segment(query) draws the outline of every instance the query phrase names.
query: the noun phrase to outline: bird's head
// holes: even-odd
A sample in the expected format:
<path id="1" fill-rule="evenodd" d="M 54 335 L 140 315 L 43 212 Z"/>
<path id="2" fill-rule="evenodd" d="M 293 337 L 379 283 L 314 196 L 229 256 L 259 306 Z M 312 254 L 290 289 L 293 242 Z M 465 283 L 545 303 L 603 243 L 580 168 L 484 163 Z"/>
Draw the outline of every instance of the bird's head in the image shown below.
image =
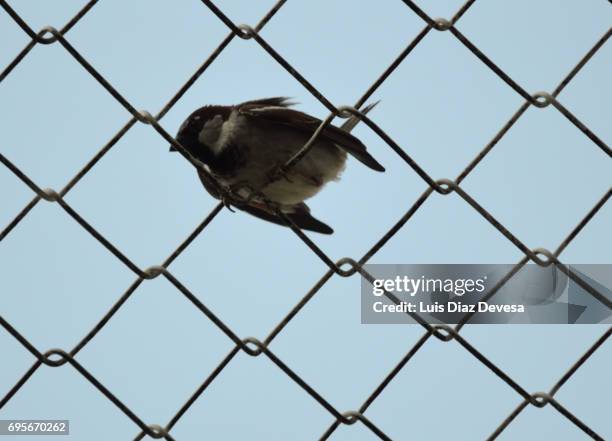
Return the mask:
<path id="1" fill-rule="evenodd" d="M 209 157 L 212 153 L 213 148 L 220 135 L 223 123 L 231 110 L 229 107 L 217 106 L 206 106 L 195 111 L 185 120 L 179 129 L 175 137 L 178 143 L 182 145 L 190 154 L 207 164 Z M 169 150 L 174 151 L 179 150 L 172 143 Z"/>

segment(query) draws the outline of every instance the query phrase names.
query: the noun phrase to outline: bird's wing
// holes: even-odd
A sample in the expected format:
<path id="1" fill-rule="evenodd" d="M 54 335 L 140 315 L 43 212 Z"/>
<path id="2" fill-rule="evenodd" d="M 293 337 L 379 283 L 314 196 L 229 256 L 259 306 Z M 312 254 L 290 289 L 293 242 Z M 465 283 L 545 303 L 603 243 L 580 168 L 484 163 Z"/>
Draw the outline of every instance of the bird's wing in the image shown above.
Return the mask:
<path id="1" fill-rule="evenodd" d="M 272 98 L 264 100 L 247 102 L 237 106 L 240 113 L 261 123 L 280 125 L 312 135 L 321 124 L 321 120 L 296 110 L 290 109 L 286 106 L 290 105 L 286 98 Z M 385 171 L 384 167 L 369 154 L 365 146 L 362 142 L 347 131 L 329 124 L 322 131 L 319 136 L 323 139 L 330 141 L 344 149 L 365 165 L 377 171 Z M 280 106 L 277 104 L 269 105 L 268 102 L 281 102 Z"/>
<path id="2" fill-rule="evenodd" d="M 290 218 L 300 229 L 317 232 L 324 234 L 333 234 L 333 228 L 311 216 L 309 207 L 304 203 L 300 203 L 286 208 L 285 215 Z M 282 226 L 286 226 L 285 222 L 275 213 L 268 208 L 265 204 L 253 200 L 249 205 L 237 206 L 237 208 L 259 218 Z M 217 199 L 220 199 L 220 194 L 216 189 L 201 172 L 198 172 L 201 182 L 210 195 Z"/>
<path id="3" fill-rule="evenodd" d="M 237 106 L 242 109 L 249 108 L 255 108 L 268 107 L 273 106 L 286 108 L 291 106 L 294 104 L 289 97 L 272 97 L 266 98 L 248 101 L 242 103 Z"/>

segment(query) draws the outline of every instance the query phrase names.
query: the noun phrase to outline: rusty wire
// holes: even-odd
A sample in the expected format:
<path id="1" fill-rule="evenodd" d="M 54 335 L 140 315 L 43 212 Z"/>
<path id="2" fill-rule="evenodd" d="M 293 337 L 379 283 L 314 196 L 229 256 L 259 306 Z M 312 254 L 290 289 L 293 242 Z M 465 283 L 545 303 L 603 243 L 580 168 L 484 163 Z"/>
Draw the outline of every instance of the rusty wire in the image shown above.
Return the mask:
<path id="1" fill-rule="evenodd" d="M 548 392 L 530 393 L 461 336 L 460 331 L 475 313 L 469 313 L 455 327 L 428 324 L 414 313 L 414 317 L 426 331 L 356 411 L 341 412 L 270 350 L 270 343 L 333 276 L 350 277 L 358 273 L 366 279 L 373 279 L 363 267 L 411 218 L 434 192 L 443 195 L 456 193 L 525 255 L 488 294 L 489 299 L 529 261 L 544 266 L 553 264 L 565 269 L 558 257 L 612 196 L 612 187 L 607 191 L 553 252 L 541 248 L 531 249 L 499 222 L 461 187 L 461 183 L 491 151 L 530 106 L 540 107 L 553 106 L 610 158 L 611 148 L 557 99 L 562 91 L 612 35 L 612 27 L 598 40 L 552 92 L 529 93 L 508 75 L 457 29 L 456 24 L 476 0 L 468 0 L 450 20 L 431 18 L 411 0 L 401 1 L 425 22 L 424 27 L 352 107 L 336 107 L 262 38 L 259 32 L 287 1 L 279 0 L 254 28 L 246 25 L 237 26 L 210 0 L 200 1 L 230 29 L 229 33 L 212 53 L 155 116 L 135 108 L 71 45 L 66 37 L 69 32 L 96 4 L 97 0 L 88 1 L 60 30 L 47 26 L 36 33 L 5 0 L 0 0 L 0 5 L 31 40 L 0 74 L 0 84 L 37 44 L 59 44 L 103 87 L 130 113 L 131 117 L 125 124 L 60 191 L 42 189 L 0 152 L 0 161 L 34 192 L 35 196 L 0 233 L 1 242 L 42 199 L 59 204 L 62 209 L 137 276 L 133 282 L 99 321 L 69 352 L 58 348 L 42 353 L 0 315 L 0 325 L 33 355 L 36 361 L 0 400 L 1 410 L 42 365 L 57 367 L 69 364 L 136 424 L 140 431 L 133 439 L 140 440 L 146 436 L 174 440 L 170 432 L 177 422 L 241 350 L 252 356 L 264 355 L 330 413 L 336 420 L 323 433 L 320 439 L 325 440 L 342 424 L 361 423 L 381 439 L 391 439 L 376 424 L 364 415 L 369 407 L 426 342 L 432 337 L 445 342 L 455 341 L 522 397 L 523 401 L 487 438 L 493 441 L 528 406 L 543 407 L 549 404 L 592 439 L 603 440 L 601 436 L 555 399 L 555 394 L 612 334 L 612 326 L 576 361 Z M 235 37 L 252 40 L 261 47 L 331 112 L 303 149 L 285 164 L 285 171 L 302 158 L 319 132 L 337 116 L 360 115 L 367 126 L 379 136 L 429 186 L 400 219 L 358 260 L 347 257 L 335 261 L 327 255 L 289 219 L 279 213 L 294 232 L 329 268 L 321 278 L 272 330 L 265 339 L 241 338 L 175 277 L 168 267 L 215 218 L 225 206 L 220 202 L 160 266 L 141 269 L 94 228 L 65 201 L 64 197 L 137 122 L 148 124 L 200 169 L 200 164 L 166 132 L 159 122 Z M 378 88 L 432 30 L 449 33 L 525 100 L 509 120 L 454 180 L 434 180 L 377 124 L 358 110 Z M 145 279 L 153 279 L 161 275 L 235 343 L 233 348 L 185 402 L 172 419 L 164 425 L 148 425 L 78 362 L 76 356 L 109 321 Z M 610 300 L 572 273 L 567 274 L 607 307 L 611 307 Z M 397 302 L 390 293 L 388 297 Z"/>

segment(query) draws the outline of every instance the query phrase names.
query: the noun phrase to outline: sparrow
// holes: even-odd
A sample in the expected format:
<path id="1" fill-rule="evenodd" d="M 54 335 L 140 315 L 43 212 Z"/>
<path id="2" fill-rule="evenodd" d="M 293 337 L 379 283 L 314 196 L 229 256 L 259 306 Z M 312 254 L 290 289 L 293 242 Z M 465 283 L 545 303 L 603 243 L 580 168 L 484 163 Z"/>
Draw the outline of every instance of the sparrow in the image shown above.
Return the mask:
<path id="1" fill-rule="evenodd" d="M 293 105 L 287 97 L 275 97 L 243 102 L 232 106 L 208 105 L 195 110 L 181 125 L 175 138 L 192 156 L 204 164 L 205 168 L 220 184 L 247 200 L 235 207 L 266 221 L 285 226 L 283 219 L 265 203 L 265 199 L 274 203 L 279 210 L 302 229 L 330 235 L 334 229 L 310 215 L 310 208 L 303 202 L 318 193 L 328 182 L 338 180 L 345 167 L 348 153 L 368 167 L 379 172 L 385 172 L 384 167 L 369 154 L 361 141 L 349 133 L 361 118 L 352 115 L 340 128 L 329 124 L 322 130 L 309 151 L 280 178 L 270 183 L 271 172 L 277 170 L 304 146 L 323 121 L 319 119 L 289 107 Z M 222 195 L 205 174 L 198 170 L 198 174 L 205 189 L 215 198 L 223 200 Z M 250 194 L 252 189 L 262 192 L 266 199 Z M 373 103 L 362 110 L 364 114 L 370 111 L 377 103 Z M 178 150 L 171 145 L 170 151 Z"/>

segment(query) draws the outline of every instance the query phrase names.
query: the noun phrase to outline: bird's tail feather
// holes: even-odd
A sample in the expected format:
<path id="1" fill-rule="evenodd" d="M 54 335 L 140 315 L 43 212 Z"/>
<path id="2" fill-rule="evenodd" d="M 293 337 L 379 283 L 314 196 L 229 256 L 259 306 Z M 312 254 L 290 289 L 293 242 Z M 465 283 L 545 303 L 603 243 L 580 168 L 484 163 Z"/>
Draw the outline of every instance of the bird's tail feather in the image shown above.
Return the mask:
<path id="1" fill-rule="evenodd" d="M 353 115 L 342 124 L 340 128 L 350 133 L 353 128 L 362 120 L 359 116 Z M 376 101 L 367 105 L 360 111 L 365 115 L 375 107 L 380 101 Z"/>

